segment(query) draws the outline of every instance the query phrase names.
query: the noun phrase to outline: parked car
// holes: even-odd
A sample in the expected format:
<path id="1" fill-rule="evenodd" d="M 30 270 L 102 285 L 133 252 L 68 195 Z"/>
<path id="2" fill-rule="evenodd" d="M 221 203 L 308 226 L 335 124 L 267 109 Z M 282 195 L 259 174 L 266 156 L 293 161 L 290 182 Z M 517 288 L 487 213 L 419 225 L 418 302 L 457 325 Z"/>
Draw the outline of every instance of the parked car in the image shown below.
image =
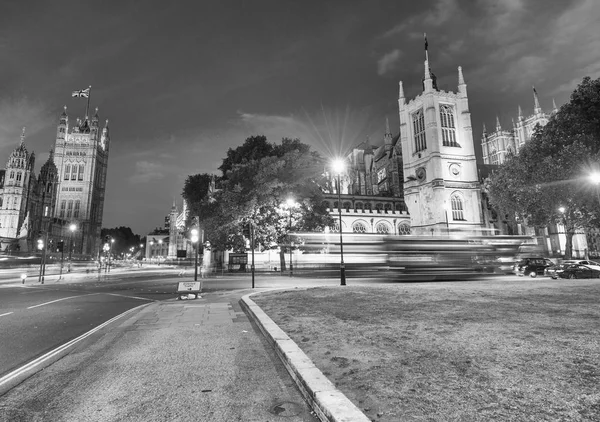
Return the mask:
<path id="1" fill-rule="evenodd" d="M 580 265 L 596 266 L 600 267 L 600 263 L 594 261 L 584 260 L 567 260 L 555 265 L 546 268 L 544 274 L 546 276 L 548 276 L 554 279 L 558 279 L 566 266 L 579 264 Z"/>
<path id="2" fill-rule="evenodd" d="M 523 258 L 516 263 L 513 268 L 513 272 L 517 275 L 521 276 L 525 275 L 529 275 L 531 277 L 535 277 L 538 275 L 543 275 L 546 268 L 553 265 L 552 261 L 546 258 L 540 257 L 533 258 Z"/>
<path id="3" fill-rule="evenodd" d="M 568 264 L 559 275 L 562 278 L 572 279 L 593 278 L 600 278 L 600 266 L 595 266 L 576 264 Z"/>

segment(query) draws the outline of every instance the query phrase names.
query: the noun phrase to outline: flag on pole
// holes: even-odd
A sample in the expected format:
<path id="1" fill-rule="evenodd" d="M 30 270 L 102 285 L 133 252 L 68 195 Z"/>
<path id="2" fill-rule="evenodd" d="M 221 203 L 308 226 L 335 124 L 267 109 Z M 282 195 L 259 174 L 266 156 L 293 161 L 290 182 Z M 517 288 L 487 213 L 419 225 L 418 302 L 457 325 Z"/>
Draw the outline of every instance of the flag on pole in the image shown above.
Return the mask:
<path id="1" fill-rule="evenodd" d="M 90 90 L 89 86 L 88 88 L 87 88 L 83 90 L 77 90 L 72 92 L 72 97 L 80 97 L 89 98 Z"/>
<path id="2" fill-rule="evenodd" d="M 426 33 L 424 33 L 424 47 L 426 52 L 428 49 L 428 43 L 426 35 Z"/>

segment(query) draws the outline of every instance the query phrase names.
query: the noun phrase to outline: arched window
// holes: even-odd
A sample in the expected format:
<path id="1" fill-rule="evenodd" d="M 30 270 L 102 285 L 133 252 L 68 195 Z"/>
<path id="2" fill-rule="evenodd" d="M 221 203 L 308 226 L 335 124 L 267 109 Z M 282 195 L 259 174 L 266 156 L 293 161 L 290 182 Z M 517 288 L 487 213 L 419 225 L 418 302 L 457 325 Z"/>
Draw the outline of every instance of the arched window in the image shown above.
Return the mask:
<path id="1" fill-rule="evenodd" d="M 465 220 L 463 210 L 463 201 L 462 197 L 458 194 L 453 194 L 451 198 L 452 216 L 453 221 L 458 221 Z"/>
<path id="2" fill-rule="evenodd" d="M 78 179 L 79 181 L 83 181 L 84 179 L 84 172 L 85 166 L 84 164 L 80 164 L 79 166 L 79 170 Z"/>
<path id="3" fill-rule="evenodd" d="M 62 200 L 60 206 L 60 211 L 59 216 L 60 218 L 64 218 L 65 217 L 66 207 L 66 200 Z"/>
<path id="4" fill-rule="evenodd" d="M 70 174 L 71 168 L 70 164 L 67 164 L 65 167 L 64 176 L 64 180 L 69 180 L 70 178 Z"/>
<path id="5" fill-rule="evenodd" d="M 440 105 L 440 118 L 442 130 L 442 140 L 444 146 L 456 147 L 460 147 L 456 140 L 455 125 L 454 118 L 454 114 L 452 106 L 448 105 Z"/>
<path id="6" fill-rule="evenodd" d="M 389 226 L 385 223 L 381 222 L 376 225 L 376 232 L 379 234 L 389 234 L 390 230 Z"/>
<path id="7" fill-rule="evenodd" d="M 423 110 L 421 109 L 412 115 L 415 147 L 415 152 L 419 152 L 426 149 L 426 144 L 425 127 Z"/>
<path id="8" fill-rule="evenodd" d="M 514 155 L 514 152 L 512 147 L 510 146 L 508 146 L 507 149 L 507 155 Z"/>
<path id="9" fill-rule="evenodd" d="M 12 171 L 10 173 L 10 179 L 14 179 L 15 177 L 15 173 L 16 172 Z"/>
<path id="10" fill-rule="evenodd" d="M 410 226 L 408 223 L 400 223 L 398 226 L 398 234 L 401 235 L 410 235 L 411 231 Z"/>
<path id="11" fill-rule="evenodd" d="M 69 200 L 67 203 L 67 211 L 66 218 L 71 218 L 73 209 L 73 200 Z"/>
<path id="12" fill-rule="evenodd" d="M 358 221 L 353 224 L 352 229 L 353 233 L 366 233 L 367 231 L 366 227 L 362 222 Z"/>

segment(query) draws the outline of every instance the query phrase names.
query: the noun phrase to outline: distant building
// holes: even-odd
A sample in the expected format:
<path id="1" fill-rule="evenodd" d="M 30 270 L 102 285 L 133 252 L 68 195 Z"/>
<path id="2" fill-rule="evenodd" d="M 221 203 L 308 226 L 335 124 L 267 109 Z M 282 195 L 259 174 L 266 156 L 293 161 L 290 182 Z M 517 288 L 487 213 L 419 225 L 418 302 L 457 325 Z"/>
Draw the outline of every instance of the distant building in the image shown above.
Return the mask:
<path id="1" fill-rule="evenodd" d="M 55 144 L 46 163 L 42 167 L 37 178 L 34 173 L 35 154 L 27 150 L 24 143 L 25 128 L 19 144 L 11 154 L 4 170 L 0 172 L 0 245 L 3 251 L 34 251 L 37 238 L 45 239 L 49 251 L 55 251 L 59 241 L 63 240 L 74 254 L 96 257 L 100 250 L 100 235 L 102 220 L 110 140 L 108 123 L 100 130 L 97 110 L 92 118 L 77 119 L 76 124 L 70 126 L 65 108 L 59 119 Z M 72 223 L 77 227 L 73 233 L 68 229 Z"/>

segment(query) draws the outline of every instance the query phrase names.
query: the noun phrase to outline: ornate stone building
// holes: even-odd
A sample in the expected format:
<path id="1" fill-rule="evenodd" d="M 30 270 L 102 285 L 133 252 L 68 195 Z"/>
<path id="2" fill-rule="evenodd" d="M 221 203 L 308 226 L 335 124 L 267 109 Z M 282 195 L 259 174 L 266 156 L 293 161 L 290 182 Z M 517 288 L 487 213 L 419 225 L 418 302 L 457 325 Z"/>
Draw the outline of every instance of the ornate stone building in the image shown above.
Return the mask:
<path id="1" fill-rule="evenodd" d="M 50 152 L 48 160 L 42 167 L 38 179 L 34 175 L 35 153 L 29 153 L 24 143 L 24 129 L 19 146 L 10 155 L 6 167 L 0 174 L 0 239 L 2 250 L 34 251 L 34 244 L 38 237 L 43 237 L 52 251 L 61 239 L 74 253 L 94 257 L 98 255 L 100 248 L 100 239 L 110 140 L 108 122 L 100 131 L 98 112 L 91 118 L 77 119 L 75 125 L 70 125 L 65 106 L 58 123 L 55 146 Z M 73 233 L 68 229 L 72 223 L 77 227 Z"/>
<path id="2" fill-rule="evenodd" d="M 58 179 L 57 194 L 54 212 L 54 217 L 61 220 L 66 220 L 76 225 L 77 229 L 74 235 L 74 252 L 95 257 L 100 252 L 101 232 L 110 142 L 108 120 L 106 120 L 104 127 L 100 130 L 98 108 L 90 121 L 87 114 L 83 120 L 78 118 L 74 124 L 70 125 L 66 107 L 60 117 L 57 132 L 54 159 L 59 175 Z"/>
<path id="3" fill-rule="evenodd" d="M 401 81 L 399 85 L 399 106 L 400 128 L 398 135 L 393 136 L 386 120 L 386 132 L 381 146 L 373 148 L 368 141 L 355 148 L 346 158 L 347 172 L 342 178 L 342 231 L 347 232 L 431 235 L 442 235 L 454 231 L 480 233 L 484 225 L 481 212 L 481 193 L 473 141 L 467 91 L 462 69 L 458 67 L 458 92 L 448 92 L 438 89 L 435 75 L 431 72 L 428 58 L 425 62 L 422 94 L 407 102 Z M 337 217 L 338 205 L 336 189 L 332 188 L 326 199 L 332 216 Z M 332 177 L 331 186 L 336 186 L 335 177 Z"/>

